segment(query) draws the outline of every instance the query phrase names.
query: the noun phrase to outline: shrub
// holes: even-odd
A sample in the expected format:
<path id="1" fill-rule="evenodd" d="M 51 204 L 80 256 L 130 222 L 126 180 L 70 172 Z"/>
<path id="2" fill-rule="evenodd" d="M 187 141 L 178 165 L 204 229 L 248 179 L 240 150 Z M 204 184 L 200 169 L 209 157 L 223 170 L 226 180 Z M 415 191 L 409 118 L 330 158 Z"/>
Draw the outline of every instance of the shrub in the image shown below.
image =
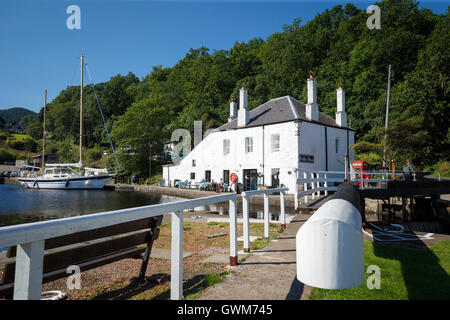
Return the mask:
<path id="1" fill-rule="evenodd" d="M 0 148 L 0 163 L 4 163 L 3 162 L 8 160 L 10 161 L 14 161 L 16 158 L 16 156 L 11 152 L 3 148 Z"/>
<path id="2" fill-rule="evenodd" d="M 16 140 L 9 138 L 8 138 L 6 142 L 6 145 L 11 148 L 13 149 L 20 150 L 24 150 L 24 147 L 25 145 L 23 140 Z"/>
<path id="3" fill-rule="evenodd" d="M 97 148 L 93 148 L 86 151 L 86 156 L 87 154 L 88 159 L 93 160 L 97 160 L 101 159 L 102 155 L 102 151 L 101 150 Z"/>

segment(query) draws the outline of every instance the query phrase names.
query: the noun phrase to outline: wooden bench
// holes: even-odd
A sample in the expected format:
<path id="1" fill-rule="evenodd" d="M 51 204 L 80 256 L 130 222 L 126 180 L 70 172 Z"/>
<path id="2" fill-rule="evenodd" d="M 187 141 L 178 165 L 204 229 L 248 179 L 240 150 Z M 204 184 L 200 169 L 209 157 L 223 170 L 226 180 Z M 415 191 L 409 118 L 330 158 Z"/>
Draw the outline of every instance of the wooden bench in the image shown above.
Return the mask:
<path id="1" fill-rule="evenodd" d="M 139 275 L 140 279 L 144 279 L 153 243 L 159 237 L 159 227 L 162 221 L 162 216 L 158 216 L 91 230 L 45 240 L 45 247 L 43 271 L 43 283 L 49 282 L 69 276 L 66 269 L 74 264 L 84 271 L 111 263 L 126 258 L 142 258 L 142 263 Z M 14 286 L 16 246 L 8 248 L 0 284 L 0 298 L 12 299 Z"/>

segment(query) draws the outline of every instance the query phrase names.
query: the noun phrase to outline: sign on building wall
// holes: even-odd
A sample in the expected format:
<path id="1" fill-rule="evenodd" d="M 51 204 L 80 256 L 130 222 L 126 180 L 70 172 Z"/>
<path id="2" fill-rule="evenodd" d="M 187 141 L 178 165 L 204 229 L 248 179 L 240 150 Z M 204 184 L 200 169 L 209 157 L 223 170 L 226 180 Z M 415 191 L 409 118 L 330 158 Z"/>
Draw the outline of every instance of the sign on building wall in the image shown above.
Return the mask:
<path id="1" fill-rule="evenodd" d="M 312 155 L 300 154 L 299 156 L 300 162 L 310 163 L 314 163 L 314 156 Z"/>

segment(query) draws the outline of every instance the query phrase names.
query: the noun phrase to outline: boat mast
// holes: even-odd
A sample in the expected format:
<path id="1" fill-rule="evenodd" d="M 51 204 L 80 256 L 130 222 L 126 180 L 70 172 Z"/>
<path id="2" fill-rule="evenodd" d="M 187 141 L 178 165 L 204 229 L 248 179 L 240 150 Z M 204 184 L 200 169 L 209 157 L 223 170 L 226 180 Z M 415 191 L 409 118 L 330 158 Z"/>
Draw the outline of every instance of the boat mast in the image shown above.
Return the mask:
<path id="1" fill-rule="evenodd" d="M 43 128 L 43 136 L 42 153 L 41 168 L 44 169 L 45 165 L 45 145 L 46 119 L 46 113 L 47 95 L 47 89 L 45 89 L 44 108 Z"/>
<path id="2" fill-rule="evenodd" d="M 81 55 L 81 77 L 80 96 L 80 136 L 79 145 L 80 159 L 79 163 L 80 165 L 80 169 L 82 166 L 82 158 L 83 130 L 83 84 L 84 76 L 83 78 L 84 64 L 84 57 L 85 56 Z"/>

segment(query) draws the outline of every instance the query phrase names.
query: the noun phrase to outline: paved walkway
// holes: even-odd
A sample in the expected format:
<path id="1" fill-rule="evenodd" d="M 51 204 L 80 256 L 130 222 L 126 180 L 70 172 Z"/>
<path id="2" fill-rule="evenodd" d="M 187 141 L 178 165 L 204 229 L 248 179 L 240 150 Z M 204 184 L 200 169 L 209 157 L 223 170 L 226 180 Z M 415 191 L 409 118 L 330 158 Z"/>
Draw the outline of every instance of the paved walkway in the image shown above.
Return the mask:
<path id="1" fill-rule="evenodd" d="M 222 281 L 207 289 L 200 295 L 199 300 L 215 300 L 219 299 L 232 300 L 292 300 L 307 299 L 311 288 L 299 282 L 296 278 L 296 253 L 295 236 L 299 227 L 311 216 L 304 214 L 296 214 L 283 234 L 278 238 L 271 241 L 267 247 L 261 250 L 253 251 L 251 256 L 234 268 L 233 272 Z M 264 283 L 264 291 L 262 291 L 261 283 Z"/>

